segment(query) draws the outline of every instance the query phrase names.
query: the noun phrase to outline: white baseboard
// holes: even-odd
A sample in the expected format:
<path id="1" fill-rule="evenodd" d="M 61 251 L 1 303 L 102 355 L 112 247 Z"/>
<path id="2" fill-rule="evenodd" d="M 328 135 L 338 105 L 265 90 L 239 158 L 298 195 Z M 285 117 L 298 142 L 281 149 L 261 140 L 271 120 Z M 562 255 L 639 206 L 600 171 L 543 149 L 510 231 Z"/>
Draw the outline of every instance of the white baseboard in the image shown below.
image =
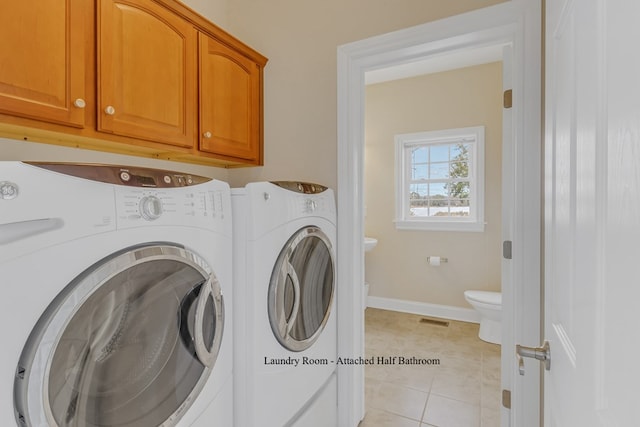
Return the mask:
<path id="1" fill-rule="evenodd" d="M 434 304 L 412 301 L 389 298 L 371 296 L 367 296 L 367 307 L 389 310 L 445 319 L 476 323 L 480 323 L 480 316 L 474 309 Z"/>

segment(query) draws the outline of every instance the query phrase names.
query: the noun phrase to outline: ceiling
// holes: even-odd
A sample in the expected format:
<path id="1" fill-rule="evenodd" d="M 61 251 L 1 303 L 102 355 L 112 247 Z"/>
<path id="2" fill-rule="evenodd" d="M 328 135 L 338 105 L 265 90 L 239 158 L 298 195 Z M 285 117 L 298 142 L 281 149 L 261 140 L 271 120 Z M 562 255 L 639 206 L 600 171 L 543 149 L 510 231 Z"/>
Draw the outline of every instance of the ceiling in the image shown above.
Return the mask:
<path id="1" fill-rule="evenodd" d="M 470 50 L 465 50 L 453 52 L 448 52 L 441 55 L 431 55 L 427 58 L 412 62 L 366 72 L 365 75 L 365 84 L 367 85 L 413 77 L 477 65 L 500 61 L 502 60 L 503 45 L 499 44 Z"/>

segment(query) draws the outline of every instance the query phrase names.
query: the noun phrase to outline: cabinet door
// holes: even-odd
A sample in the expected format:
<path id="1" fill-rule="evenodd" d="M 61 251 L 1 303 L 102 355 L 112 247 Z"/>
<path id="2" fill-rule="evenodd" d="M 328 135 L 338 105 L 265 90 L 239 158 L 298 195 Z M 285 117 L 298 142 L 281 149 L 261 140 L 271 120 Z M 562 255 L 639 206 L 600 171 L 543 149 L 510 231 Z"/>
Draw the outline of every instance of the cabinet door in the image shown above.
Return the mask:
<path id="1" fill-rule="evenodd" d="M 262 164 L 262 142 L 261 119 L 262 114 L 261 83 L 261 69 L 257 64 L 241 54 L 201 32 L 200 40 L 200 151 L 247 160 L 255 164 Z"/>
<path id="2" fill-rule="evenodd" d="M 85 24 L 89 2 L 83 1 L 57 1 L 22 0 L 18 1 L 1 1 L 0 9 L 0 112 L 9 114 L 79 127 L 83 127 L 85 119 L 85 46 L 87 34 Z"/>
<path id="3" fill-rule="evenodd" d="M 197 121 L 197 31 L 190 23 L 150 0 L 100 0 L 98 24 L 98 130 L 115 134 L 186 147 L 194 146 Z"/>

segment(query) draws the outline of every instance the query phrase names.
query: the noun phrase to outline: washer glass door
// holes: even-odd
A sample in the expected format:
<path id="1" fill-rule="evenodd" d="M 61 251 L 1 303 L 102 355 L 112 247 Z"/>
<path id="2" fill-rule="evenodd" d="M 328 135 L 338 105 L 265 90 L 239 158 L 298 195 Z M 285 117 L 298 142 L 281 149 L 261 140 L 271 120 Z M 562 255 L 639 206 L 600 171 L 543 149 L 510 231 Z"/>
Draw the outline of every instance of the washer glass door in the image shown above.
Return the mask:
<path id="1" fill-rule="evenodd" d="M 287 242 L 278 257 L 271 277 L 268 295 L 268 311 L 272 331 L 281 345 L 292 351 L 302 351 L 310 347 L 319 337 L 329 317 L 334 290 L 334 263 L 332 246 L 327 236 L 318 227 L 308 226 L 297 231 Z"/>
<path id="2" fill-rule="evenodd" d="M 24 379 L 18 378 L 15 385 L 16 409 L 19 417 L 28 417 L 32 425 L 69 426 L 108 426 L 150 427 L 175 425 L 203 386 L 215 362 L 222 336 L 224 311 L 220 287 L 214 275 L 197 255 L 177 246 L 167 245 L 151 245 L 130 250 L 102 261 L 74 280 L 51 305 L 30 337 L 18 367 Z"/>

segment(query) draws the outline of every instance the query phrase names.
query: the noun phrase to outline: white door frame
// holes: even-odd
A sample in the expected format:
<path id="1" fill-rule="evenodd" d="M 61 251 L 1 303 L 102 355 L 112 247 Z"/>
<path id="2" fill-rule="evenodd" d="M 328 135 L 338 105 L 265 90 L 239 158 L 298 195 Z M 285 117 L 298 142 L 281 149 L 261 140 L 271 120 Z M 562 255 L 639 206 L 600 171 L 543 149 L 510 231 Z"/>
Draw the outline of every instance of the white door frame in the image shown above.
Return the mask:
<path id="1" fill-rule="evenodd" d="M 511 391 L 511 411 L 502 408 L 502 426 L 535 427 L 540 426 L 540 375 L 518 376 L 514 353 L 515 344 L 538 345 L 540 340 L 541 236 L 541 0 L 514 0 L 487 8 L 340 46 L 337 51 L 338 69 L 338 187 L 337 310 L 340 327 L 338 333 L 338 351 L 340 356 L 357 358 L 364 355 L 364 324 L 363 307 L 364 259 L 363 244 L 364 226 L 363 170 L 364 166 L 364 74 L 369 71 L 449 52 L 508 42 L 512 47 L 513 112 L 512 143 L 503 159 L 504 207 L 512 220 L 503 223 L 503 240 L 513 241 L 513 260 L 503 262 L 503 329 L 502 388 Z M 338 365 L 338 426 L 356 427 L 364 415 L 364 368 L 360 365 Z"/>

